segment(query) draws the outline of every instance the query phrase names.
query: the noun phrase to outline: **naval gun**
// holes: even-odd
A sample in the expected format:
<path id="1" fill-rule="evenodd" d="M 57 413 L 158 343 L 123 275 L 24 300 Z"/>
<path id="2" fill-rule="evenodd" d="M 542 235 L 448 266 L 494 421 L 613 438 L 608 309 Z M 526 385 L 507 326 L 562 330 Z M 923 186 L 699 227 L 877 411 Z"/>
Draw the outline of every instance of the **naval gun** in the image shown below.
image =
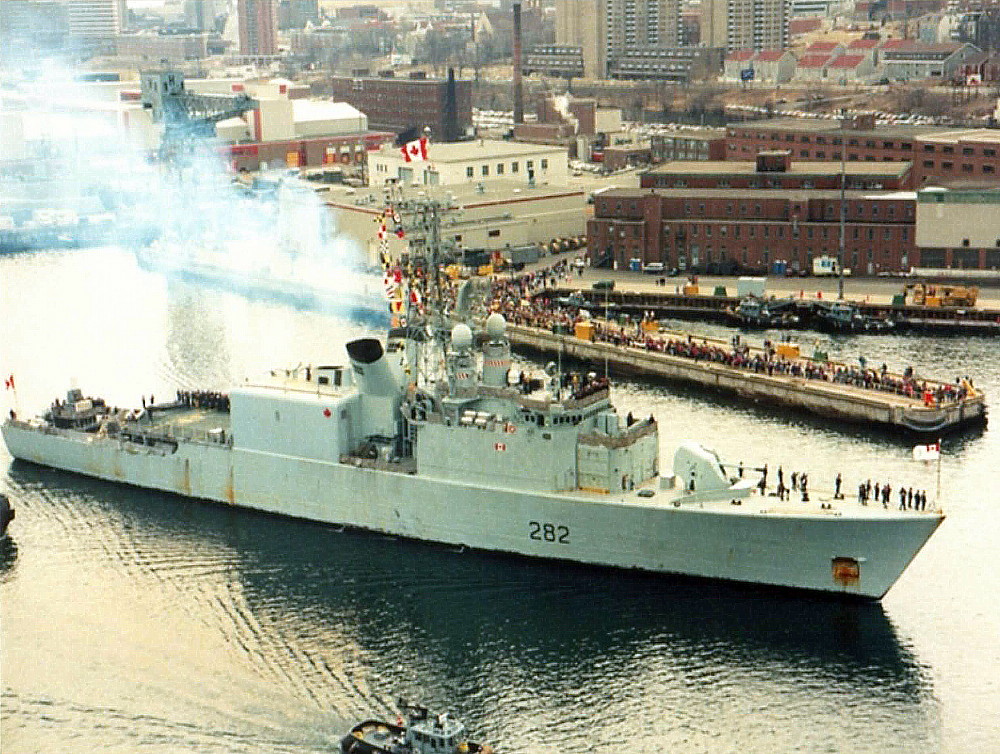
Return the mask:
<path id="1" fill-rule="evenodd" d="M 151 70 L 140 73 L 141 101 L 144 108 L 151 110 L 153 121 L 164 125 L 160 148 L 160 160 L 174 162 L 196 140 L 215 137 L 215 124 L 227 119 L 240 116 L 259 107 L 259 102 L 242 92 L 230 95 L 216 94 L 199 94 L 185 89 L 183 73 L 177 70 Z"/>

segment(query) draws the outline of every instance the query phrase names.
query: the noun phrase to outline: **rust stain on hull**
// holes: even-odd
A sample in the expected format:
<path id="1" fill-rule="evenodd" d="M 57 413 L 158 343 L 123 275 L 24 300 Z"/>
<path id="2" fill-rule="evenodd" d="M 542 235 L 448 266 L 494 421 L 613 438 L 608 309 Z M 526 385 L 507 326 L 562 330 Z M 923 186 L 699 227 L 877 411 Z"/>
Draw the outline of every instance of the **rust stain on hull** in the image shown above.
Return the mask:
<path id="1" fill-rule="evenodd" d="M 860 564 L 855 558 L 839 557 L 832 560 L 832 574 L 834 582 L 839 585 L 845 587 L 852 587 L 860 585 Z"/>

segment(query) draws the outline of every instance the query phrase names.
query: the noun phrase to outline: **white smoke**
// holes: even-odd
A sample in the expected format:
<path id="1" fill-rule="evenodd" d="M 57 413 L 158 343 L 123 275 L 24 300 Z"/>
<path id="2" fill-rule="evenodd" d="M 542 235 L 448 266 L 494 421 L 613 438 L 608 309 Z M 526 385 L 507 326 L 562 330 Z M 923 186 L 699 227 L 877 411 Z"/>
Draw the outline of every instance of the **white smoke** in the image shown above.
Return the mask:
<path id="1" fill-rule="evenodd" d="M 284 176 L 263 175 L 257 189 L 237 180 L 229 170 L 214 139 L 186 139 L 172 164 L 161 164 L 149 134 L 148 115 L 120 103 L 121 89 L 138 90 L 138 81 L 123 85 L 76 82 L 72 69 L 56 64 L 3 72 L 8 85 L 0 93 L 0 216 L 12 214 L 19 223 L 32 222 L 43 208 L 91 222 L 114 222 L 114 242 L 134 247 L 141 263 L 168 273 L 195 273 L 196 279 L 240 291 L 257 284 L 257 295 L 303 295 L 300 300 L 351 302 L 366 310 L 382 307 L 380 279 L 361 272 L 362 251 L 354 241 L 336 235 L 327 209 L 310 187 Z"/>
<path id="2" fill-rule="evenodd" d="M 579 120 L 569 109 L 569 104 L 570 98 L 568 94 L 561 94 L 552 96 L 554 106 L 558 113 L 568 122 L 574 126 L 574 133 L 579 132 Z"/>

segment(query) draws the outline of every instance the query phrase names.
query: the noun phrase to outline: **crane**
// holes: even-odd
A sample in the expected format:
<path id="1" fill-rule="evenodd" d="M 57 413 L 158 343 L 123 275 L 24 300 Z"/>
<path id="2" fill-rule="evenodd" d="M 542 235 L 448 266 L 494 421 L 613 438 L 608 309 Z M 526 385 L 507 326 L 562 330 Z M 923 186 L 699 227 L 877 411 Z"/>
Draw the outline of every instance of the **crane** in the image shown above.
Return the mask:
<path id="1" fill-rule="evenodd" d="M 164 125 L 160 148 L 160 160 L 175 162 L 186 152 L 190 153 L 191 141 L 215 136 L 215 124 L 226 119 L 239 116 L 258 107 L 259 103 L 244 93 L 230 95 L 193 93 L 185 89 L 183 73 L 177 70 L 151 70 L 140 73 L 141 89 L 141 100 L 143 107 L 152 111 L 153 121 Z"/>

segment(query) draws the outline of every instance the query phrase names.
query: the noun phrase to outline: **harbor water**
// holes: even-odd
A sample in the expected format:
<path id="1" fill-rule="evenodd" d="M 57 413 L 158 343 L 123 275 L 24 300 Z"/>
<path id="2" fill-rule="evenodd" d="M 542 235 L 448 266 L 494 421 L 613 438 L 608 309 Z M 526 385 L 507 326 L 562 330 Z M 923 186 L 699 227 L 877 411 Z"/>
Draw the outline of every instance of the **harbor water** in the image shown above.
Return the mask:
<path id="1" fill-rule="evenodd" d="M 829 492 L 839 471 L 849 496 L 864 479 L 925 489 L 932 502 L 938 494 L 949 517 L 881 604 L 859 604 L 717 584 L 502 557 L 347 531 L 111 484 L 17 462 L 0 445 L 0 489 L 12 497 L 18 513 L 0 555 L 0 739 L 4 753 L 100 750 L 106 752 L 330 752 L 353 723 L 369 715 L 393 718 L 400 695 L 455 714 L 501 754 L 716 752 L 1000 752 L 1000 433 L 992 426 L 944 439 L 941 465 L 914 461 L 909 440 L 701 392 L 632 380 L 617 383 L 612 394 L 623 413 L 657 416 L 664 454 L 685 438 L 699 439 L 744 466 L 808 473 L 811 490 Z M 231 382 L 277 367 L 344 362 L 343 343 L 376 328 L 313 296 L 307 306 L 183 280 L 140 266 L 130 250 L 108 248 L 0 256 L 0 372 L 17 387 L 4 393 L 4 409 L 34 415 L 73 385 L 122 407 L 171 398 L 176 390 L 225 390 Z M 968 376 L 994 401 L 1000 400 L 1000 342 L 991 338 L 823 337 L 822 348 L 834 358 L 948 379 Z M 702 332 L 727 337 L 733 331 L 713 325 Z"/>

